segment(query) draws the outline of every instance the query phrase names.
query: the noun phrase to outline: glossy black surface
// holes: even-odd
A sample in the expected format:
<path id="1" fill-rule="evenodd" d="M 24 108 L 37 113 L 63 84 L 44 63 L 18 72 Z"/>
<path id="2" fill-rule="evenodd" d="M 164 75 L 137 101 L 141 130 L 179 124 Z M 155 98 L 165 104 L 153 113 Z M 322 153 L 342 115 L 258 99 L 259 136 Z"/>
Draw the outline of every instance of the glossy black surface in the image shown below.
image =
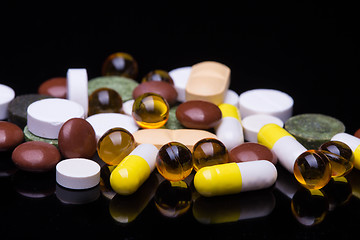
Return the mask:
<path id="1" fill-rule="evenodd" d="M 0 82 L 13 87 L 17 94 L 35 93 L 42 82 L 52 77 L 65 76 L 68 68 L 86 68 L 90 79 L 101 75 L 102 64 L 109 54 L 119 51 L 128 52 L 134 56 L 139 66 L 138 82 L 147 73 L 155 69 L 169 70 L 207 60 L 216 60 L 232 68 L 230 88 L 239 93 L 254 88 L 273 88 L 286 92 L 295 99 L 294 114 L 307 113 L 322 113 L 336 118 L 344 122 L 347 132 L 353 134 L 360 126 L 357 109 L 360 104 L 356 85 L 359 78 L 358 12 L 356 7 L 344 2 L 318 1 L 301 2 L 287 1 L 261 3 L 256 1 L 235 2 L 231 5 L 221 2 L 212 3 L 204 1 L 194 3 L 174 2 L 158 5 L 153 2 L 121 1 L 110 3 L 95 2 L 80 6 L 63 2 L 35 6 L 32 1 L 25 4 L 15 1 L 5 1 L 1 7 Z M 188 210 L 176 218 L 164 217 L 155 204 L 155 199 L 151 198 L 146 205 L 140 196 L 116 197 L 119 202 L 131 203 L 140 209 L 145 205 L 133 222 L 126 224 L 117 222 L 110 213 L 111 202 L 96 187 L 89 192 L 75 192 L 78 201 L 84 201 L 86 195 L 96 199 L 85 204 L 70 204 L 72 193 L 56 186 L 54 172 L 37 175 L 17 171 L 9 160 L 9 154 L 0 154 L 0 234 L 4 239 L 10 236 L 57 237 L 114 237 L 118 239 L 179 238 L 238 239 L 345 239 L 356 238 L 360 221 L 360 200 L 356 190 L 360 185 L 360 170 L 353 170 L 348 178 L 352 189 L 357 195 L 349 196 L 350 186 L 342 182 L 329 188 L 322 199 L 319 194 L 307 201 L 300 201 L 303 197 L 302 193 L 297 193 L 291 182 L 295 179 L 279 166 L 279 181 L 284 178 L 292 194 L 287 194 L 276 185 L 269 190 L 210 199 L 198 198 L 192 194 L 193 199 Z M 242 217 L 251 216 L 252 209 L 258 210 L 258 217 L 217 224 L 206 224 L 196 218 L 200 213 L 208 212 L 222 216 L 227 212 L 234 213 L 239 212 Z M 293 202 L 293 209 L 302 209 L 301 219 L 292 213 L 292 195 L 297 198 Z M 312 216 L 322 221 L 313 226 L 305 226 L 300 222 L 311 222 Z M 149 187 L 145 192 L 156 193 L 156 188 Z M 64 193 L 60 199 L 56 193 Z M 191 180 L 187 181 L 191 189 Z"/>

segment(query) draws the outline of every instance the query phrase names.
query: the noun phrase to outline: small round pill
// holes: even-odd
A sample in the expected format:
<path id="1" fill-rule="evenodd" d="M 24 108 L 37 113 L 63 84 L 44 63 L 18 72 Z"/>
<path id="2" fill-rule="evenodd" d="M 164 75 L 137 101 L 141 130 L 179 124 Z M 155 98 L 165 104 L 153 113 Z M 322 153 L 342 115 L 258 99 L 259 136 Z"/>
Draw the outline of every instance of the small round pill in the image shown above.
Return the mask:
<path id="1" fill-rule="evenodd" d="M 60 185 L 66 188 L 75 189 L 86 189 L 91 188 L 99 184 L 100 180 L 100 168 L 99 164 L 94 161 L 86 159 L 80 158 L 73 158 L 71 159 L 67 159 L 60 162 L 56 166 L 56 182 Z"/>
<path id="2" fill-rule="evenodd" d="M 66 98 L 67 94 L 67 79 L 64 77 L 55 77 L 45 81 L 40 85 L 38 89 L 38 93 L 42 95 L 46 95 L 59 98 Z"/>
<path id="3" fill-rule="evenodd" d="M 0 152 L 4 151 L 8 151 L 15 148 L 18 145 L 23 142 L 24 138 L 24 135 L 22 130 L 16 125 L 12 123 L 4 121 L 0 121 Z"/>
<path id="4" fill-rule="evenodd" d="M 141 95 L 145 93 L 149 93 L 150 92 L 158 94 L 164 98 L 168 103 L 171 106 L 175 105 L 177 101 L 177 93 L 173 85 L 167 82 L 157 81 L 150 81 L 146 82 L 143 82 L 136 87 L 133 92 L 133 99 L 135 99 Z"/>
<path id="5" fill-rule="evenodd" d="M 54 168 L 56 164 L 61 160 L 61 156 L 57 148 L 51 144 L 39 141 L 32 141 L 26 142 L 21 144 L 15 148 L 12 154 L 12 159 L 15 164 L 21 169 L 25 171 L 36 172 L 43 172 L 48 171 Z"/>

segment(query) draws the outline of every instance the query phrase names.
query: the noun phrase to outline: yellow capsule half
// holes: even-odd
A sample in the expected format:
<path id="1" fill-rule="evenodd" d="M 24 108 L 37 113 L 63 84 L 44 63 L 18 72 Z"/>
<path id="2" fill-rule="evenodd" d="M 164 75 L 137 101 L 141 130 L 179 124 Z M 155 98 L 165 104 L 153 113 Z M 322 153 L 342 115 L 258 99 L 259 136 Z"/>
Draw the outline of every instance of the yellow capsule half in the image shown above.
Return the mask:
<path id="1" fill-rule="evenodd" d="M 194 185 L 197 191 L 202 195 L 207 197 L 234 194 L 242 192 L 261 189 L 269 187 L 275 183 L 277 176 L 277 171 L 274 165 L 270 162 L 266 160 L 237 163 L 230 163 L 211 166 L 202 168 L 195 174 L 194 181 Z"/>

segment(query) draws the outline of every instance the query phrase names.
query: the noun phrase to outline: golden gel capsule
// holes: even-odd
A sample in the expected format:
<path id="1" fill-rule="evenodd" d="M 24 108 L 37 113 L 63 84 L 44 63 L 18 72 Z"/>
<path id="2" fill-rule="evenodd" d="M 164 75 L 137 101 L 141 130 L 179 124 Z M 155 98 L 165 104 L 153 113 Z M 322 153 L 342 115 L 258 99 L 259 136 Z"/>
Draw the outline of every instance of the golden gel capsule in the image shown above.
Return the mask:
<path id="1" fill-rule="evenodd" d="M 154 145 L 150 144 L 141 144 L 136 147 L 128 156 L 123 159 L 120 163 L 112 172 L 110 176 L 110 183 L 112 188 L 116 193 L 124 195 L 129 195 L 134 193 L 146 180 L 154 169 L 155 165 L 156 157 L 158 150 Z"/>
<path id="2" fill-rule="evenodd" d="M 237 163 L 229 163 L 201 168 L 195 175 L 194 180 L 194 185 L 197 191 L 202 195 L 207 197 L 223 195 L 234 194 L 241 192 L 256 190 L 269 187 L 274 184 L 277 178 L 277 171 L 274 165 L 270 162 L 266 160 Z"/>

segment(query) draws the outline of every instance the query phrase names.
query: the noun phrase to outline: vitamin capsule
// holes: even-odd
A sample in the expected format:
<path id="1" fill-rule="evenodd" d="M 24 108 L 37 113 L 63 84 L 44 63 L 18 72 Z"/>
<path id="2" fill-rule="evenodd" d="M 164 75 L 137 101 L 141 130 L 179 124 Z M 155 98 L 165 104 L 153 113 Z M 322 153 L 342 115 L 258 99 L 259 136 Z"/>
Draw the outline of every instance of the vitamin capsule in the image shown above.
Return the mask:
<path id="1" fill-rule="evenodd" d="M 112 172 L 110 176 L 110 183 L 113 190 L 119 194 L 125 195 L 129 195 L 134 193 L 146 180 L 154 169 L 155 167 L 156 156 L 158 152 L 158 150 L 154 145 L 150 144 L 141 144 L 136 147 L 128 156 L 123 159 L 120 163 Z"/>
<path id="2" fill-rule="evenodd" d="M 360 169 L 360 138 L 358 138 L 349 134 L 345 133 L 339 133 L 335 135 L 334 135 L 331 140 L 334 141 L 339 141 L 344 143 L 348 145 L 349 146 L 353 153 L 354 158 L 353 163 L 355 168 Z"/>
<path id="3" fill-rule="evenodd" d="M 258 160 L 260 161 L 255 161 L 240 163 L 229 163 L 201 168 L 195 175 L 194 180 L 194 185 L 197 191 L 202 195 L 207 197 L 234 194 L 241 192 L 263 189 L 269 187 L 274 184 L 277 178 L 277 171 L 274 165 L 270 162 L 266 160 Z"/>
<path id="4" fill-rule="evenodd" d="M 277 157 L 279 162 L 290 172 L 293 173 L 294 171 L 294 164 L 298 156 L 308 150 L 303 146 L 290 134 L 283 128 L 276 124 L 271 123 L 263 126 L 260 130 L 258 134 L 258 143 L 264 145 L 273 151 Z"/>
<path id="5" fill-rule="evenodd" d="M 244 141 L 243 129 L 240 120 L 240 115 L 237 108 L 230 104 L 223 103 L 218 106 L 221 111 L 222 115 L 222 119 L 221 119 L 219 124 L 215 128 L 215 132 L 218 138 L 226 147 L 229 150 L 243 143 Z"/>

